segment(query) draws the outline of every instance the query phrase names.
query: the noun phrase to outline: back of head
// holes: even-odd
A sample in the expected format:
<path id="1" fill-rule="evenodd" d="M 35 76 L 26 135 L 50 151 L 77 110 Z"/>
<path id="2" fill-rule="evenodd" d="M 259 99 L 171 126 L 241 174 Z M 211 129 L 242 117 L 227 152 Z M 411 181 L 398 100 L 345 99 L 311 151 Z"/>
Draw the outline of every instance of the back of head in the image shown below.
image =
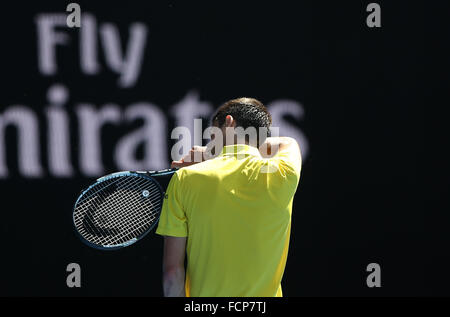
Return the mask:
<path id="1" fill-rule="evenodd" d="M 263 104 L 263 103 L 253 98 L 242 97 L 242 98 L 233 99 L 228 101 L 218 108 L 218 109 L 212 118 L 212 125 L 222 128 L 225 124 L 226 118 L 230 114 L 236 122 L 236 127 L 241 127 L 245 129 L 253 127 L 258 131 L 266 131 L 262 134 L 258 133 L 258 143 L 262 143 L 270 134 L 270 127 L 272 123 L 272 119 L 270 114 L 267 109 Z"/>

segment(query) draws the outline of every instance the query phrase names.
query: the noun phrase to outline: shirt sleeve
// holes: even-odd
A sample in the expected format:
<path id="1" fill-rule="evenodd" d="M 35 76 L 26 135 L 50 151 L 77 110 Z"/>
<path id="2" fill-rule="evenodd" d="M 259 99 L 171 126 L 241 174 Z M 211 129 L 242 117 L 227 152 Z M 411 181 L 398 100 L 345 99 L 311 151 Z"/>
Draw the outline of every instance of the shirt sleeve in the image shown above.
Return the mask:
<path id="1" fill-rule="evenodd" d="M 297 146 L 293 146 L 286 149 L 278 151 L 272 159 L 277 167 L 279 173 L 284 177 L 289 176 L 295 176 L 298 182 L 300 175 L 302 161 L 301 158 L 300 150 Z"/>
<path id="2" fill-rule="evenodd" d="M 160 235 L 179 237 L 187 237 L 188 230 L 187 227 L 187 221 L 185 211 L 182 204 L 181 197 L 181 187 L 180 176 L 178 172 L 175 172 L 170 181 L 164 197 L 163 204 L 158 226 L 156 233 Z"/>

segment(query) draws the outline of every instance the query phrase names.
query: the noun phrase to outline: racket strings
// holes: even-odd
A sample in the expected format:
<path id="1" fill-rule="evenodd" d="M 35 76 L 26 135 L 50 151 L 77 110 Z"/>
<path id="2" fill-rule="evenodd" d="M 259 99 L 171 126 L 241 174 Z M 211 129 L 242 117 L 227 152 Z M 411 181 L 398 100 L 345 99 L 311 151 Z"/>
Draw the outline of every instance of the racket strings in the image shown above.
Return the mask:
<path id="1" fill-rule="evenodd" d="M 110 212 L 109 217 L 108 223 L 114 226 L 118 223 L 123 223 L 125 225 L 121 227 L 121 231 L 125 230 L 129 231 L 130 227 L 135 225 L 135 221 L 141 219 L 145 221 L 146 219 L 146 213 L 142 214 L 134 212 L 126 212 L 132 210 L 138 211 L 138 208 L 143 207 L 131 200 L 128 201 L 132 204 L 127 206 L 124 211 L 124 204 L 123 206 L 119 200 L 118 202 L 118 196 L 121 199 L 126 199 L 128 191 L 118 190 L 114 196 L 109 197 L 109 199 L 102 207 L 102 211 Z M 110 211 L 117 208 L 116 212 L 111 213 Z M 100 218 L 102 213 L 98 213 Z M 130 224 L 128 227 L 126 224 Z M 134 196 L 130 198 L 135 198 Z"/>
<path id="2" fill-rule="evenodd" d="M 84 199 L 80 201 L 77 208 L 81 211 L 79 213 L 74 215 L 76 220 L 81 217 L 83 221 L 83 227 L 80 229 L 84 229 L 91 234 L 101 234 L 103 238 L 106 238 L 109 234 L 99 226 L 95 225 L 97 221 L 94 216 L 93 212 L 96 208 L 96 201 L 103 200 L 107 198 L 111 193 L 110 187 L 113 185 L 122 185 L 127 179 L 119 178 L 114 178 L 110 180 L 99 184 L 99 186 L 93 187 L 89 192 L 85 194 Z M 102 216 L 99 213 L 98 217 Z M 83 207 L 83 203 L 85 204 Z M 85 207 L 86 209 L 82 208 Z"/>
<path id="3" fill-rule="evenodd" d="M 140 227 L 145 227 L 146 225 L 146 220 L 148 221 L 146 214 L 139 214 L 127 212 L 127 211 L 142 207 L 136 203 L 132 203 L 125 211 L 122 204 L 115 213 L 110 213 L 108 223 L 116 224 L 120 223 L 124 224 L 119 228 L 120 232 L 130 232 L 131 236 L 135 233 L 130 231 L 134 229 L 138 229 L 139 227 L 136 223 L 136 219 L 142 224 Z M 110 211 L 110 208 L 116 208 L 120 205 L 116 200 L 118 195 L 108 197 L 108 201 L 111 204 L 105 204 L 102 210 L 106 211 Z M 121 199 L 125 199 L 127 193 L 122 191 L 118 191 L 117 193 Z M 107 241 L 104 243 L 109 244 L 114 242 L 111 235 L 106 235 Z M 97 213 L 98 216 L 94 220 L 96 222 L 101 219 L 102 215 L 101 213 Z M 127 237 L 122 235 L 123 236 L 115 236 L 114 239 L 127 239 Z M 102 234 L 102 237 L 105 237 L 105 234 Z M 118 242 L 124 242 L 119 240 Z M 105 222 L 104 220 L 102 224 Z"/>
<path id="4" fill-rule="evenodd" d="M 144 207 L 136 201 L 130 200 L 131 205 L 127 206 L 127 208 L 122 208 L 125 206 L 121 206 L 121 210 L 111 214 L 109 223 L 115 224 L 120 223 L 125 224 L 119 229 L 123 232 L 128 233 L 114 238 L 125 240 L 118 242 L 123 242 L 137 236 L 146 231 L 148 224 L 153 222 L 157 216 L 157 212 L 126 212 L 131 210 L 138 211 Z M 110 210 L 116 207 L 120 202 L 116 200 L 126 197 L 126 193 L 119 192 L 114 196 L 114 200 L 108 201 L 109 205 L 105 206 L 104 210 Z M 151 211 L 160 210 L 156 208 L 161 204 L 150 204 Z M 160 192 L 155 191 L 155 193 L 152 197 L 144 198 L 149 200 L 156 199 Z"/>
<path id="5" fill-rule="evenodd" d="M 162 202 L 161 191 L 154 182 L 143 177 L 119 176 L 99 183 L 86 193 L 78 203 L 75 209 L 74 218 L 75 225 L 80 234 L 88 241 L 98 245 L 109 246 L 121 244 L 138 237 L 147 231 L 153 224 L 157 220 Z M 144 196 L 143 194 L 144 190 L 148 193 Z"/>

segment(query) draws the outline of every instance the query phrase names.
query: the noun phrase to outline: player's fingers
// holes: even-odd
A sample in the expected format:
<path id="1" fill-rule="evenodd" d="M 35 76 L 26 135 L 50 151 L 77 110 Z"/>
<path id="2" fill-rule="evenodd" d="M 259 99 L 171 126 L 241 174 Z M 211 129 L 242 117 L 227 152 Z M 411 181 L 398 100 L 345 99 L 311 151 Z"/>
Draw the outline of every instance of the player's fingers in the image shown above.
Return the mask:
<path id="1" fill-rule="evenodd" d="M 179 168 L 183 167 L 184 162 L 182 161 L 172 161 L 171 166 L 171 168 Z"/>
<path id="2" fill-rule="evenodd" d="M 171 164 L 171 168 L 181 168 L 187 166 L 189 166 L 197 163 L 199 162 L 193 162 L 195 161 L 188 162 L 183 160 L 181 161 L 173 161 Z"/>

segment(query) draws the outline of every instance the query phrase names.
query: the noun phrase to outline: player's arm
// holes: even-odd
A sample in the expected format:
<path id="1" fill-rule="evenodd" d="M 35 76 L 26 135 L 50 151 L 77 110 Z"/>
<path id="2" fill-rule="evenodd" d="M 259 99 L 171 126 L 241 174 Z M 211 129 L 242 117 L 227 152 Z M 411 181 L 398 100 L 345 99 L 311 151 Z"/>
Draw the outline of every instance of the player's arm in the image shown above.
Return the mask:
<path id="1" fill-rule="evenodd" d="M 296 140 L 290 137 L 268 137 L 265 141 L 259 148 L 262 157 L 269 158 L 278 157 L 289 163 L 299 172 L 301 168 L 301 164 L 302 162 L 301 158 L 301 154 L 299 146 Z"/>
<path id="2" fill-rule="evenodd" d="M 268 137 L 265 141 L 259 148 L 260 153 L 264 157 L 273 157 L 282 152 L 287 153 L 295 158 L 300 159 L 300 151 L 299 146 L 295 139 L 288 137 Z"/>
<path id="3" fill-rule="evenodd" d="M 171 164 L 171 168 L 180 168 L 202 162 L 206 160 L 205 155 L 207 148 L 206 146 L 195 146 L 189 151 L 190 152 L 178 161 L 173 161 Z"/>
<path id="4" fill-rule="evenodd" d="M 163 288 L 165 297 L 185 297 L 185 273 L 184 262 L 186 250 L 186 237 L 177 237 L 165 236 L 164 241 L 163 270 Z"/>

